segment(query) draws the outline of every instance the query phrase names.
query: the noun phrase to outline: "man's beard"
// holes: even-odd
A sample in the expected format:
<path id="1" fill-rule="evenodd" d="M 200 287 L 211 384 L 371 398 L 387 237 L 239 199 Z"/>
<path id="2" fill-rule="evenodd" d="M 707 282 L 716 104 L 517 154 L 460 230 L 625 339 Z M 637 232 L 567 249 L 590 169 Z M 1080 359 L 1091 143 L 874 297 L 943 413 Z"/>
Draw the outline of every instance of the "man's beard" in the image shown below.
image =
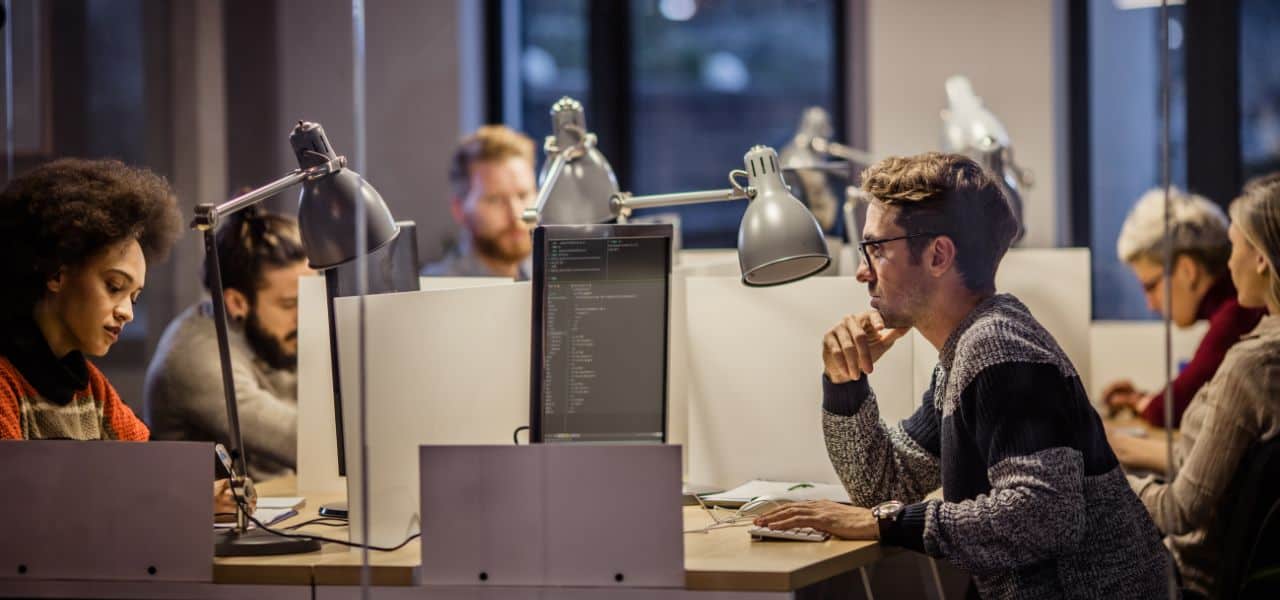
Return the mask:
<path id="1" fill-rule="evenodd" d="M 884 296 L 880 296 L 880 301 L 881 306 L 877 309 L 884 323 L 885 329 L 907 328 L 914 327 L 916 323 L 917 306 L 920 290 L 914 290 L 910 293 L 896 295 L 903 301 L 890 307 L 885 305 L 886 300 Z M 869 293 L 875 295 L 877 290 L 869 286 Z"/>
<path id="2" fill-rule="evenodd" d="M 286 349 L 282 342 L 265 330 L 259 320 L 255 311 L 250 311 L 245 323 L 245 335 L 250 346 L 258 357 L 274 369 L 295 370 L 297 365 L 297 354 Z M 295 340 L 298 332 L 294 330 L 286 336 L 286 341 Z"/>
<path id="3" fill-rule="evenodd" d="M 512 228 L 508 228 L 491 237 L 485 237 L 473 236 L 472 244 L 475 251 L 481 255 L 506 263 L 517 263 L 528 257 L 531 251 L 532 243 L 509 245 L 502 242 L 510 235 Z M 527 231 L 521 231 L 527 236 L 529 235 Z"/>

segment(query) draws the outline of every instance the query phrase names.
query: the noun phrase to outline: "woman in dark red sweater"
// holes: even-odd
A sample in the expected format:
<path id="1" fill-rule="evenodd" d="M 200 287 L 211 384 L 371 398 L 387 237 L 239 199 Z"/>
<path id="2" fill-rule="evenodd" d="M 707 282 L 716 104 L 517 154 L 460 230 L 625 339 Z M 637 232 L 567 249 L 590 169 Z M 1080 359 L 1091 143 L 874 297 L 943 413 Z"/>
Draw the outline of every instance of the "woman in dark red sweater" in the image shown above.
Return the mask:
<path id="1" fill-rule="evenodd" d="M 1201 387 L 1213 377 L 1230 347 L 1255 327 L 1266 311 L 1241 307 L 1227 268 L 1231 247 L 1228 235 L 1228 222 L 1221 209 L 1203 197 L 1185 194 L 1175 189 L 1170 194 L 1172 239 L 1174 251 L 1171 301 L 1166 301 L 1163 266 L 1164 192 L 1157 189 L 1144 194 L 1127 217 L 1117 243 L 1119 258 L 1130 266 L 1144 290 L 1149 309 L 1162 315 L 1168 313 L 1176 326 L 1186 328 L 1201 320 L 1208 320 L 1209 327 L 1192 358 L 1173 381 L 1173 427 L 1177 427 L 1187 406 Z M 1123 380 L 1108 385 L 1103 398 L 1111 408 L 1131 407 L 1142 418 L 1155 426 L 1164 426 L 1165 390 L 1151 393 L 1139 390 L 1129 381 Z"/>

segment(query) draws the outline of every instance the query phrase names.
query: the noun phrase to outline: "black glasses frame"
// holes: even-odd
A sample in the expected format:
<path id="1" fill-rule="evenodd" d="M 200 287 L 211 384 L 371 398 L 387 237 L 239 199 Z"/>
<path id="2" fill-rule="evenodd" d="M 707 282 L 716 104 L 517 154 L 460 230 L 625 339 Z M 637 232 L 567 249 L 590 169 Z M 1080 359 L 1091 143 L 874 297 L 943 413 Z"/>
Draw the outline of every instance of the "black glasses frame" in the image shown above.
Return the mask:
<path id="1" fill-rule="evenodd" d="M 944 234 L 929 232 L 918 233 L 882 239 L 873 239 L 860 241 L 858 245 L 864 260 L 868 267 L 874 270 L 873 264 L 866 246 L 876 245 L 877 246 L 888 242 L 925 237 L 937 237 Z"/>

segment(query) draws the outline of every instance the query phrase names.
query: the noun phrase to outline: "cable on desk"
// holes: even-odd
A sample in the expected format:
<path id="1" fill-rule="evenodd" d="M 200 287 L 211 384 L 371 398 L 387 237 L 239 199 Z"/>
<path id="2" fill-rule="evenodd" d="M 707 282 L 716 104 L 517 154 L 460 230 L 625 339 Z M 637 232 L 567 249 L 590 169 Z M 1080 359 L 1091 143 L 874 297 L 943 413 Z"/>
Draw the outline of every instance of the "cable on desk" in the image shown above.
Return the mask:
<path id="1" fill-rule="evenodd" d="M 234 486 L 228 486 L 235 500 L 251 522 L 268 533 L 282 537 L 294 539 L 308 539 L 355 548 L 367 548 L 371 550 L 383 552 L 392 552 L 402 548 L 412 541 L 420 537 L 421 533 L 416 533 L 410 536 L 396 546 L 384 547 L 363 544 L 315 535 L 290 533 L 272 528 L 259 521 L 248 509 L 247 503 Z"/>
<path id="2" fill-rule="evenodd" d="M 285 528 L 286 531 L 292 531 L 310 525 L 320 525 L 332 527 L 340 527 L 348 525 L 347 520 L 334 517 L 319 517 L 295 524 Z"/>
<path id="3" fill-rule="evenodd" d="M 530 426 L 518 426 L 513 432 L 513 444 L 519 445 L 518 437 L 518 433 L 523 430 L 527 431 L 530 430 Z"/>

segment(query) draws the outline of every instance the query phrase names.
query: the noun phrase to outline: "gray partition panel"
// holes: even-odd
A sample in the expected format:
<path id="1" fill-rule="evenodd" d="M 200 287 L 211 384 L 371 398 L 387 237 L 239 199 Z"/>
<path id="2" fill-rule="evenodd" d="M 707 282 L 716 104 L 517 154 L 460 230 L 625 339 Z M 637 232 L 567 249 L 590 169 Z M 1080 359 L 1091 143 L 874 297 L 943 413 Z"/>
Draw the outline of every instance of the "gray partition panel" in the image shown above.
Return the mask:
<path id="1" fill-rule="evenodd" d="M 680 447 L 672 445 L 535 445 L 527 446 L 421 446 L 422 584 L 429 585 L 684 587 L 684 565 L 680 484 Z"/>
<path id="2" fill-rule="evenodd" d="M 58 580 L 142 580 L 207 582 L 212 580 L 212 444 L 180 442 L 36 441 L 4 441 L 0 445 L 0 514 L 5 515 L 4 543 L 0 545 L 0 579 Z"/>

